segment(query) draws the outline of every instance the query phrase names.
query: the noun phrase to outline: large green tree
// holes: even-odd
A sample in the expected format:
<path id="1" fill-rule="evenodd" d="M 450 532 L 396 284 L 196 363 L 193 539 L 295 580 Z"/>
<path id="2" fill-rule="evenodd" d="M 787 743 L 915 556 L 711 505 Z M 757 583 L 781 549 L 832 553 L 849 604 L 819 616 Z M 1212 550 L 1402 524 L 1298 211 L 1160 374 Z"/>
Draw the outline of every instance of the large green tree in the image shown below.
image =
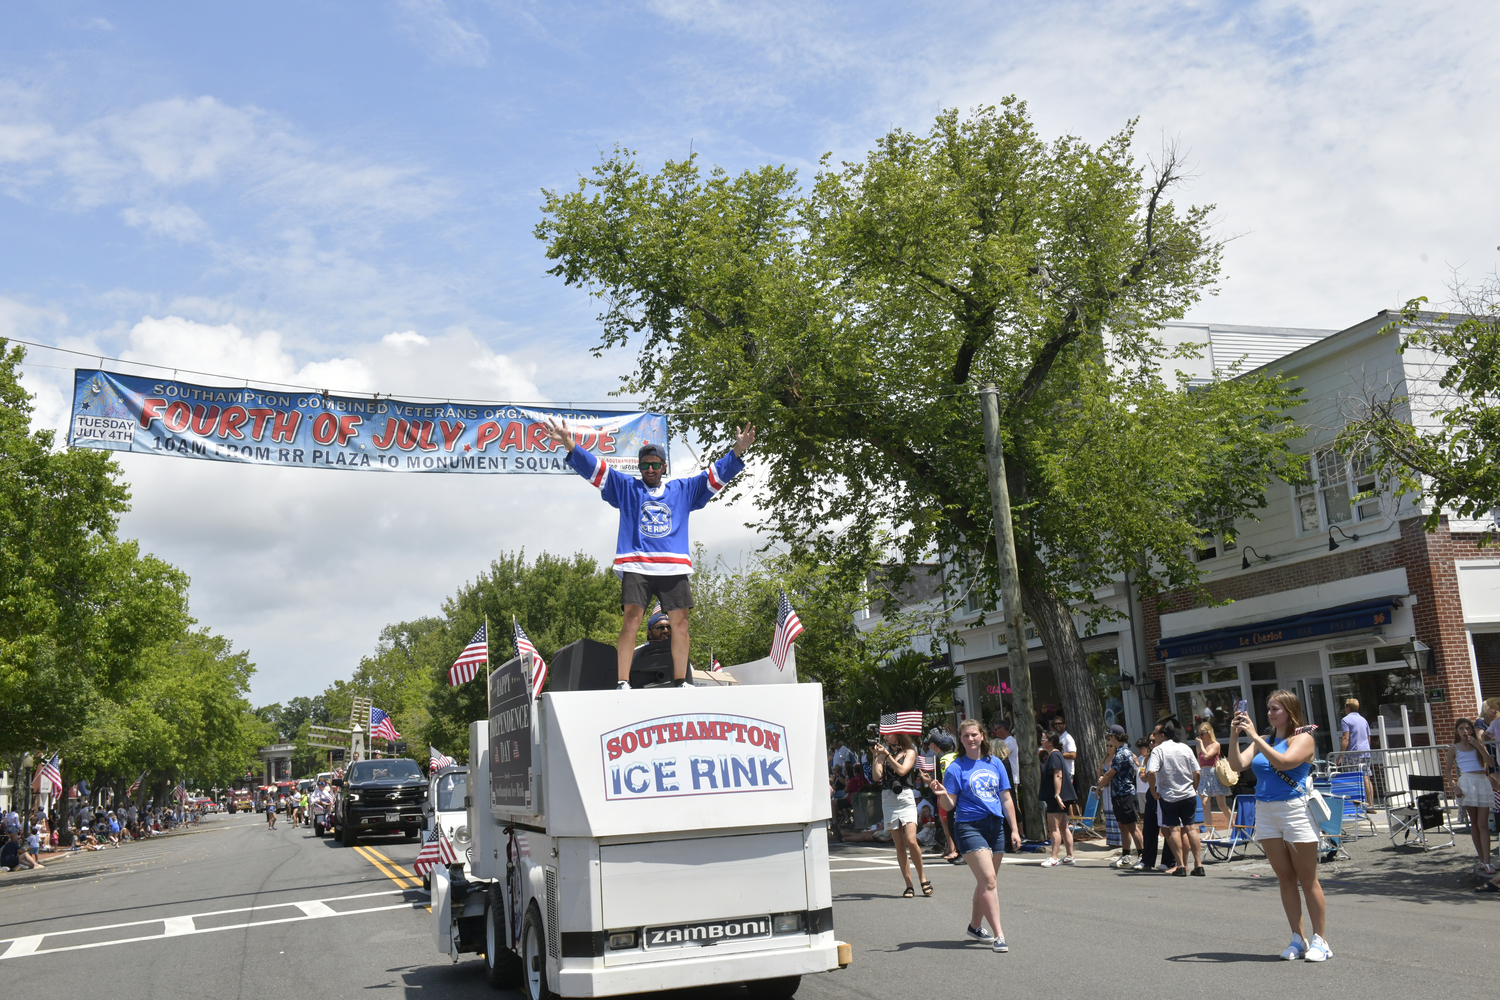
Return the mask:
<path id="1" fill-rule="evenodd" d="M 943 113 L 926 135 L 893 130 L 860 163 L 824 164 L 806 191 L 783 166 L 703 176 L 692 158 L 649 174 L 618 149 L 569 192 L 547 192 L 538 231 L 559 276 L 603 299 L 601 351 L 631 345 L 637 354 L 624 388 L 645 395 L 710 447 L 730 441 L 736 421 L 758 424 L 766 530 L 799 551 L 843 564 L 887 533 L 908 566 L 937 555 L 995 605 L 994 551 L 976 387 L 993 381 L 999 388 L 1025 610 L 1039 627 L 1078 741 L 1084 774 L 1096 771 L 1104 742 L 1101 711 L 1073 612 L 1104 614 L 1094 595 L 1128 569 L 1145 587 L 1180 587 L 1198 580 L 1191 542 L 1206 527 L 1226 529 L 1264 504 L 1265 488 L 1274 476 L 1296 477 L 1282 414 L 1293 394 L 1275 378 L 1216 379 L 1187 393 L 1155 331 L 1196 302 L 1218 277 L 1221 247 L 1211 233 L 1211 206 L 1181 208 L 1170 199 L 1181 173 L 1173 153 L 1150 169 L 1132 158 L 1133 124 L 1096 146 L 1069 135 L 1048 143 L 1038 136 L 1022 103 L 1009 98 L 998 108 Z"/>
<path id="2" fill-rule="evenodd" d="M 1340 435 L 1338 445 L 1348 453 L 1368 453 L 1374 470 L 1399 492 L 1424 497 L 1428 502 L 1427 531 L 1435 530 L 1444 512 L 1451 510 L 1460 517 L 1494 523 L 1500 513 L 1500 277 L 1493 277 L 1477 286 L 1455 285 L 1453 311 L 1437 313 L 1426 310 L 1427 298 L 1411 299 L 1387 332 L 1402 337 L 1400 349 L 1412 368 L 1403 384 L 1356 402 L 1359 408 Z"/>
<path id="3" fill-rule="evenodd" d="M 188 626 L 186 575 L 138 549 L 135 543 L 115 539 L 116 518 L 127 508 L 128 493 L 111 458 L 103 452 L 56 448 L 52 431 L 30 429 L 32 401 L 16 377 L 24 352 L 0 339 L 0 705 L 0 754 L 56 747 L 81 730 L 98 698 L 115 699 L 143 672 L 142 651 L 179 635 Z"/>

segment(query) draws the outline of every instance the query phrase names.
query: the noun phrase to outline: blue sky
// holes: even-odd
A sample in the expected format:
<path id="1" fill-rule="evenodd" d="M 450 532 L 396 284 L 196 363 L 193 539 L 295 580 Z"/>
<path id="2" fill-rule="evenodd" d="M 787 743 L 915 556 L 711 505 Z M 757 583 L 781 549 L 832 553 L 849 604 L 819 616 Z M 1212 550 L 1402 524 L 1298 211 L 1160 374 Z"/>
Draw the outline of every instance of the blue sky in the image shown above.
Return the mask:
<path id="1" fill-rule="evenodd" d="M 1441 298 L 1452 267 L 1474 279 L 1496 267 L 1500 212 L 1497 189 L 1500 10 L 1492 3 L 1403 4 L 1167 3 L 942 4 L 688 3 L 533 4 L 453 0 L 224 4 L 12 3 L 0 7 L 0 334 L 182 368 L 385 392 L 513 399 L 600 399 L 626 365 L 623 356 L 592 359 L 594 302 L 546 274 L 541 245 L 532 237 L 542 188 L 569 185 L 615 143 L 636 149 L 648 166 L 693 150 L 732 171 L 774 161 L 810 172 L 823 152 L 855 159 L 892 126 L 923 130 L 938 110 L 1023 96 L 1045 136 L 1071 131 L 1097 143 L 1137 116 L 1140 154 L 1175 138 L 1188 153 L 1196 175 L 1183 200 L 1214 203 L 1228 247 L 1224 285 L 1190 317 L 1218 322 L 1340 328 L 1419 293 Z M 564 480 L 460 481 L 230 468 L 132 455 L 121 459 L 137 502 L 123 529 L 192 574 L 195 613 L 253 654 L 260 702 L 313 692 L 350 669 L 385 623 L 426 613 L 503 549 L 611 552 L 612 517 L 582 485 Z M 73 359 L 34 350 L 26 374 L 42 423 L 60 427 L 68 372 Z M 695 534 L 733 562 L 756 545 L 749 507 L 701 514 Z"/>

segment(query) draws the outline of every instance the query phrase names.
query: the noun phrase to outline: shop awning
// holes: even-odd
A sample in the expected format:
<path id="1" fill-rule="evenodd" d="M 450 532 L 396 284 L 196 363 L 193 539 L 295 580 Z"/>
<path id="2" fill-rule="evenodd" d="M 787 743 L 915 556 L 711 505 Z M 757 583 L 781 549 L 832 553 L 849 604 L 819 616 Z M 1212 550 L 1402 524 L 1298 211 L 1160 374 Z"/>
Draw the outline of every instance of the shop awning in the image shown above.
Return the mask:
<path id="1" fill-rule="evenodd" d="M 1399 605 L 1399 597 L 1391 596 L 1251 624 L 1164 638 L 1156 643 L 1156 659 L 1161 660 L 1193 656 L 1204 656 L 1227 651 L 1300 641 L 1319 636 L 1366 630 L 1390 624 L 1392 610 Z"/>

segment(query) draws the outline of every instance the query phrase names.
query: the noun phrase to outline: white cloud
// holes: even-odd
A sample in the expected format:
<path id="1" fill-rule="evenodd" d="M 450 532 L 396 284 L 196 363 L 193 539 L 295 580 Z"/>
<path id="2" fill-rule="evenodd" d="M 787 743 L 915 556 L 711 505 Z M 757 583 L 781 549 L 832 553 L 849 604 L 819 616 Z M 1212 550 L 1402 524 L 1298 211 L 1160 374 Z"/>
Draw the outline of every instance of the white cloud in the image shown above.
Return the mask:
<path id="1" fill-rule="evenodd" d="M 131 206 L 122 210 L 121 216 L 127 224 L 185 243 L 201 240 L 208 235 L 208 226 L 200 216 L 190 208 L 180 205 L 160 205 L 148 207 Z"/>
<path id="2" fill-rule="evenodd" d="M 408 345 L 424 346 L 429 343 L 429 339 L 412 330 L 402 332 L 394 332 L 381 339 L 383 343 L 397 348 Z"/>
<path id="3" fill-rule="evenodd" d="M 477 68 L 486 65 L 490 52 L 490 45 L 486 37 L 472 26 L 456 17 L 442 0 L 397 0 L 394 7 L 396 25 L 431 59 L 438 64 Z"/>

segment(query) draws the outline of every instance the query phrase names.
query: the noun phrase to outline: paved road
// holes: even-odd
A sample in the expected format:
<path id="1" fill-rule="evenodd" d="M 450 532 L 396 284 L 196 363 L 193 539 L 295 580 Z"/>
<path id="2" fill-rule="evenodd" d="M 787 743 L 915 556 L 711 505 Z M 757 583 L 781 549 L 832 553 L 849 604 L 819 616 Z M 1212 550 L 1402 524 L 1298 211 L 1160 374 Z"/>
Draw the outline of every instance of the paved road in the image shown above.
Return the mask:
<path id="1" fill-rule="evenodd" d="M 1211 867 L 1207 880 L 1114 872 L 1093 852 L 1074 869 L 1041 869 L 1035 854 L 1007 860 L 1001 872 L 1002 918 L 1013 950 L 1006 956 L 961 939 L 973 882 L 966 868 L 932 863 L 933 898 L 904 900 L 889 847 L 832 845 L 836 927 L 854 945 L 855 962 L 848 971 L 807 978 L 799 995 L 804 1000 L 903 1000 L 940 991 L 990 997 L 1007 984 L 1088 994 L 1166 986 L 1174 993 L 1260 997 L 1277 988 L 1440 995 L 1489 991 L 1500 965 L 1500 900 L 1473 896 L 1468 846 L 1424 856 L 1379 849 L 1384 840 L 1357 845 L 1354 859 L 1326 872 L 1335 960 L 1321 967 L 1275 960 L 1286 939 L 1274 880 L 1259 859 Z M 71 857 L 41 874 L 0 875 L 0 980 L 13 995 L 86 995 L 104 988 L 117 1000 L 371 996 L 367 990 L 405 990 L 404 996 L 490 997 L 476 960 L 450 964 L 432 952 L 424 894 L 408 871 L 418 845 L 395 838 L 352 850 L 288 826 L 269 833 L 260 817 L 212 816 L 195 830 L 127 848 Z M 683 992 L 672 1000 L 744 1000 L 738 987 Z"/>

